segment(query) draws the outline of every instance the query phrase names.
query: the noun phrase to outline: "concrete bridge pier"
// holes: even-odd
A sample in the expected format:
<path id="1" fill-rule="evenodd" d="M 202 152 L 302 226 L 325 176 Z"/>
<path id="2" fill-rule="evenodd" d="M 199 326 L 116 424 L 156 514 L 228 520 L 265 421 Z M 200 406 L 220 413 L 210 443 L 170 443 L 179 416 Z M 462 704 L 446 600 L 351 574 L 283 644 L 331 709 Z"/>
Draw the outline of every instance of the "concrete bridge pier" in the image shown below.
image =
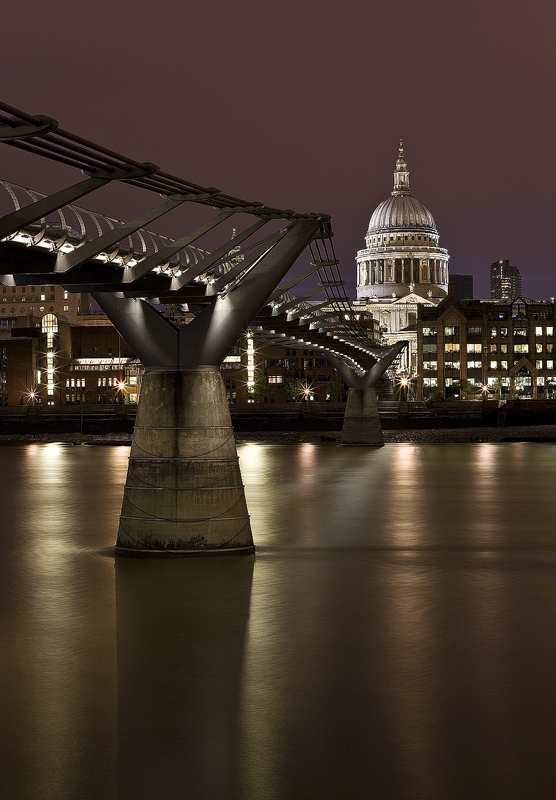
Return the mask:
<path id="1" fill-rule="evenodd" d="M 270 241 L 264 254 L 259 256 L 256 269 L 249 269 L 237 279 L 232 289 L 216 294 L 188 325 L 180 328 L 144 299 L 127 297 L 107 292 L 92 295 L 145 366 L 128 470 L 116 547 L 116 554 L 131 556 L 174 556 L 245 553 L 254 549 L 229 410 L 219 366 L 297 258 L 321 227 L 321 217 L 290 224 L 283 232 L 280 241 Z"/>
<path id="2" fill-rule="evenodd" d="M 375 445 L 380 446 L 384 444 L 375 391 L 374 389 L 349 388 L 341 439 L 342 444 L 359 445 Z"/>
<path id="3" fill-rule="evenodd" d="M 145 373 L 133 437 L 116 546 L 116 554 L 131 556 L 182 556 L 202 553 L 223 554 L 252 552 L 254 547 L 227 399 L 219 368 L 202 366 L 194 369 L 168 370 L 153 369 Z"/>
<path id="4" fill-rule="evenodd" d="M 360 374 L 332 355 L 326 354 L 329 360 L 349 388 L 342 432 L 341 443 L 345 445 L 357 445 L 380 446 L 384 444 L 374 387 L 408 342 L 400 341 L 381 357 L 373 367 L 364 373 Z"/>

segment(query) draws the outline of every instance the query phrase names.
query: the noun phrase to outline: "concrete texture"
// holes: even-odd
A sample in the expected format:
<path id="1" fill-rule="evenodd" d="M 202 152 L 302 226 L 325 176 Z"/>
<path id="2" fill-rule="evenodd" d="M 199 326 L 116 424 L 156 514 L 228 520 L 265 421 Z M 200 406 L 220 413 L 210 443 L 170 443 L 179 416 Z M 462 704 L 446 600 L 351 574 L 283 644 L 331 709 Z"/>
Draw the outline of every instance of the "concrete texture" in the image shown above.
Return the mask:
<path id="1" fill-rule="evenodd" d="M 152 370 L 144 378 L 132 443 L 116 548 L 117 554 L 139 556 L 231 553 L 250 552 L 254 548 L 230 415 L 220 371 L 210 366 L 193 370 L 171 371 Z"/>
<path id="2" fill-rule="evenodd" d="M 384 442 L 375 393 L 374 389 L 357 389 L 349 388 L 341 439 L 342 444 L 351 445 L 369 445 L 382 446 Z"/>

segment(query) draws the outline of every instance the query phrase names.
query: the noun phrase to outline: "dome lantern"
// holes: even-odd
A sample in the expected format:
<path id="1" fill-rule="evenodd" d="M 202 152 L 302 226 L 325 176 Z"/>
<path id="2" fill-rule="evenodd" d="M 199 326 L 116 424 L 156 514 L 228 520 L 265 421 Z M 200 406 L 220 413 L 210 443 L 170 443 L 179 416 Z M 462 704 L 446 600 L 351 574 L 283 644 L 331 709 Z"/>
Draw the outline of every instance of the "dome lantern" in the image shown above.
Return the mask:
<path id="1" fill-rule="evenodd" d="M 411 195 L 411 191 L 409 185 L 409 172 L 407 169 L 407 163 L 403 155 L 403 140 L 400 139 L 399 152 L 398 158 L 396 164 L 396 169 L 394 173 L 394 188 L 392 195 L 406 194 Z"/>

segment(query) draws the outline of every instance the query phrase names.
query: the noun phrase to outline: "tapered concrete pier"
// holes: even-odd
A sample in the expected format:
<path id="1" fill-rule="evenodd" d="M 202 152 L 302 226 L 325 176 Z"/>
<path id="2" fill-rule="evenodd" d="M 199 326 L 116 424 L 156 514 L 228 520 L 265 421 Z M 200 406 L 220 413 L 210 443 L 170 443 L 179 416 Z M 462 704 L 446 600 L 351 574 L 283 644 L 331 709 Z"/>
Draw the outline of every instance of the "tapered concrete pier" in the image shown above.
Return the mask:
<path id="1" fill-rule="evenodd" d="M 144 377 L 132 443 L 115 553 L 131 556 L 180 556 L 206 554 L 252 552 L 254 547 L 229 410 L 220 370 L 214 367 L 200 367 L 193 369 L 171 370 L 150 370 Z"/>
<path id="2" fill-rule="evenodd" d="M 342 444 L 351 445 L 368 445 L 383 446 L 384 442 L 376 398 L 375 390 L 371 388 L 363 389 L 350 388 L 348 394 L 341 439 Z"/>

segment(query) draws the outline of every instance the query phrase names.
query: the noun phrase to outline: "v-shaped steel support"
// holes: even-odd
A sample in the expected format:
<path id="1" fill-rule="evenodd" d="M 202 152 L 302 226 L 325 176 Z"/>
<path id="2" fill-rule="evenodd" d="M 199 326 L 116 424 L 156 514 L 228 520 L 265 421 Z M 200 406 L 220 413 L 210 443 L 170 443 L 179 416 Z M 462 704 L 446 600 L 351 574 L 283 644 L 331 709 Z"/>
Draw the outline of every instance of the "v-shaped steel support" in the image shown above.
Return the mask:
<path id="1" fill-rule="evenodd" d="M 190 369 L 205 365 L 219 366 L 293 264 L 320 227 L 320 219 L 293 223 L 286 234 L 277 242 L 271 242 L 266 253 L 252 270 L 228 293 L 215 296 L 211 303 L 190 323 L 180 329 L 143 299 L 117 298 L 113 293 L 93 293 L 94 298 L 142 362 L 146 368 L 179 369 Z"/>

